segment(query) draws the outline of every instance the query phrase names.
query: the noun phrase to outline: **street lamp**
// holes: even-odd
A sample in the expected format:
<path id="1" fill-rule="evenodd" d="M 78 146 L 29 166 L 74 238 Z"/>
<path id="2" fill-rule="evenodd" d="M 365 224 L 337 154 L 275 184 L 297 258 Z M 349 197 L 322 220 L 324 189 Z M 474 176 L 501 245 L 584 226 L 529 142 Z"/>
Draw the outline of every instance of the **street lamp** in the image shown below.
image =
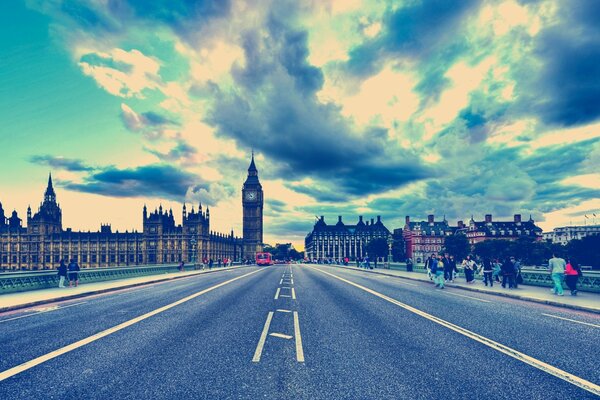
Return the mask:
<path id="1" fill-rule="evenodd" d="M 388 252 L 387 265 L 387 269 L 390 269 L 390 264 L 392 257 L 392 251 L 393 239 L 391 235 L 388 237 L 387 244 L 388 242 Z"/>

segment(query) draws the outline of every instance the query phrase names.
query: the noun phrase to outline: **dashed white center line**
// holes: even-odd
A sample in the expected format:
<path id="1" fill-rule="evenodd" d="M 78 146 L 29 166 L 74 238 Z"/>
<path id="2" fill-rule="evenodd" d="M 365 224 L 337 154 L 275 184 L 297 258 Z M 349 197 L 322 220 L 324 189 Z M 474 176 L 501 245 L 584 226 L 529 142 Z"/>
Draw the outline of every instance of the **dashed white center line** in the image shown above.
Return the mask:
<path id="1" fill-rule="evenodd" d="M 282 309 L 278 309 L 275 311 L 280 312 L 289 313 L 293 311 L 290 310 Z"/>
<path id="2" fill-rule="evenodd" d="M 290 297 L 289 295 L 279 295 L 279 297 L 291 298 Z"/>
<path id="3" fill-rule="evenodd" d="M 261 357 L 264 346 L 273 315 L 274 314 L 273 312 L 269 312 L 262 332 L 253 357 L 252 362 L 259 362 Z"/>
<path id="4" fill-rule="evenodd" d="M 291 287 L 292 299 L 296 300 L 296 297 L 295 290 L 296 289 L 292 288 Z"/>
<path id="5" fill-rule="evenodd" d="M 297 361 L 299 362 L 303 362 L 305 361 L 304 356 L 301 336 L 299 324 L 298 312 L 294 311 L 293 313 L 294 317 L 294 323 L 295 339 L 296 351 Z"/>
<path id="6" fill-rule="evenodd" d="M 283 284 L 283 277 L 280 281 L 280 285 Z"/>
<path id="7" fill-rule="evenodd" d="M 279 298 L 280 294 L 280 288 L 277 288 L 276 293 L 274 299 L 277 300 Z"/>
<path id="8" fill-rule="evenodd" d="M 542 315 L 550 317 L 568 321 L 585 325 L 597 328 L 600 328 L 600 325 L 579 321 L 563 317 L 542 313 Z"/>
<path id="9" fill-rule="evenodd" d="M 270 333 L 269 336 L 277 337 L 281 338 L 286 339 L 288 340 L 293 338 L 293 336 L 280 333 Z"/>

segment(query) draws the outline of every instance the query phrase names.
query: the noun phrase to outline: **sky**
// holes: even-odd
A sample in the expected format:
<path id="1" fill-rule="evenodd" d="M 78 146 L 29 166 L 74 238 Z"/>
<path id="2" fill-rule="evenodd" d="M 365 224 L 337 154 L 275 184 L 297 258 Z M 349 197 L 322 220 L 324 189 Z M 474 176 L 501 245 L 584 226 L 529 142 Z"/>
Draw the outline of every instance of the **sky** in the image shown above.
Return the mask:
<path id="1" fill-rule="evenodd" d="M 0 201 L 8 213 L 16 209 L 22 218 L 29 203 L 36 210 L 51 170 L 63 216 L 63 227 L 96 231 L 103 222 L 120 231 L 142 229 L 142 206 L 172 208 L 179 224 L 182 204 L 211 207 L 211 230 L 241 234 L 241 190 L 253 149 L 265 195 L 264 241 L 271 244 L 291 242 L 300 250 L 318 215 L 333 223 L 340 214 L 348 224 L 380 215 L 388 229 L 403 227 L 405 214 L 418 221 L 432 214 L 453 224 L 458 220 L 493 218 L 512 220 L 513 214 L 530 215 L 546 231 L 558 226 L 600 222 L 600 24 L 600 7 L 595 0 L 462 0 L 456 3 L 443 0 L 155 0 L 16 0 L 4 3 L 0 21 Z"/>

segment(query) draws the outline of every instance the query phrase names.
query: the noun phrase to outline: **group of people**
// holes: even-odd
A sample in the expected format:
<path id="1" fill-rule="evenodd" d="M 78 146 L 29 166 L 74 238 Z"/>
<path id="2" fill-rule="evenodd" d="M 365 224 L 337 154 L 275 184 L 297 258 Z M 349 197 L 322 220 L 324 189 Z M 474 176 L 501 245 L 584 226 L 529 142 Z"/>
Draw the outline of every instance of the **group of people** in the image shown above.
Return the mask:
<path id="1" fill-rule="evenodd" d="M 68 265 L 65 263 L 64 259 L 61 259 L 58 269 L 59 283 L 58 288 L 65 288 L 65 281 L 68 277 L 69 284 L 69 288 L 73 286 L 77 287 L 79 283 L 79 274 L 80 268 L 77 262 L 73 259 L 71 259 Z"/>
<path id="2" fill-rule="evenodd" d="M 460 264 L 464 273 L 466 283 L 471 284 L 475 283 L 475 274 L 481 274 L 484 285 L 493 287 L 494 283 L 501 283 L 502 288 L 515 289 L 524 281 L 521 274 L 521 262 L 512 256 L 503 260 L 497 259 L 483 258 L 477 261 L 469 254 Z M 559 296 L 563 296 L 562 282 L 565 281 L 573 296 L 577 296 L 577 282 L 582 273 L 581 269 L 574 260 L 565 260 L 554 255 L 548 263 L 553 283 L 552 292 Z M 429 278 L 435 283 L 435 287 L 443 289 L 446 282 L 454 282 L 458 272 L 457 263 L 453 256 L 446 253 L 444 256 L 433 254 L 424 262 Z"/>
<path id="3" fill-rule="evenodd" d="M 232 260 L 228 258 L 218 258 L 217 261 L 217 266 L 218 268 L 225 267 L 230 267 L 232 264 Z M 214 260 L 211 258 L 203 258 L 202 263 L 201 269 L 203 270 L 208 267 L 209 270 L 213 268 L 214 264 Z"/>

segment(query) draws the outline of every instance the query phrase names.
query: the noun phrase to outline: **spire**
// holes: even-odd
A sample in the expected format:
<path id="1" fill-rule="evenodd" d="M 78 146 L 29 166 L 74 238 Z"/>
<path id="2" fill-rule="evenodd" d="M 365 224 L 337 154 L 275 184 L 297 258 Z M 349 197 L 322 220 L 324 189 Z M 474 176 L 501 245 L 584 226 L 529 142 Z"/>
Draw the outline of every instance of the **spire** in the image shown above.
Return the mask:
<path id="1" fill-rule="evenodd" d="M 257 175 L 257 169 L 255 165 L 254 156 L 254 152 L 252 149 L 252 154 L 250 166 L 249 165 L 248 171 L 249 175 Z"/>
<path id="2" fill-rule="evenodd" d="M 44 199 L 47 201 L 53 202 L 56 200 L 56 196 L 53 187 L 51 173 L 50 171 L 48 181 L 48 185 L 44 195 Z"/>

